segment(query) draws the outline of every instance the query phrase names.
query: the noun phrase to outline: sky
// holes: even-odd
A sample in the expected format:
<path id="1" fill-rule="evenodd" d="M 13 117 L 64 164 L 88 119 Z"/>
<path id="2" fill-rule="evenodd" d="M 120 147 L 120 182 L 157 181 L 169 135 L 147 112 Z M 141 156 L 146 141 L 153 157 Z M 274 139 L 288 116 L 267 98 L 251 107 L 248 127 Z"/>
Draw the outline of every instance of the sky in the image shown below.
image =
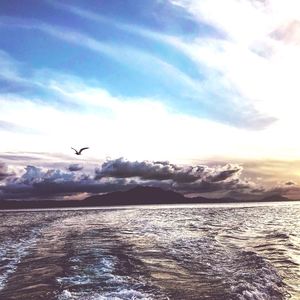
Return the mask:
<path id="1" fill-rule="evenodd" d="M 138 184 L 163 187 L 189 195 L 201 195 L 209 197 L 231 196 L 243 200 L 261 198 L 276 193 L 295 199 L 300 199 L 299 177 L 300 173 L 300 140 L 297 135 L 300 124 L 299 112 L 300 87 L 298 83 L 300 71 L 300 3 L 296 0 L 143 0 L 87 0 L 60 1 L 52 0 L 1 0 L 0 8 L 0 199 L 82 199 L 91 194 L 127 189 Z M 70 147 L 80 148 L 89 147 L 81 156 L 76 157 Z"/>

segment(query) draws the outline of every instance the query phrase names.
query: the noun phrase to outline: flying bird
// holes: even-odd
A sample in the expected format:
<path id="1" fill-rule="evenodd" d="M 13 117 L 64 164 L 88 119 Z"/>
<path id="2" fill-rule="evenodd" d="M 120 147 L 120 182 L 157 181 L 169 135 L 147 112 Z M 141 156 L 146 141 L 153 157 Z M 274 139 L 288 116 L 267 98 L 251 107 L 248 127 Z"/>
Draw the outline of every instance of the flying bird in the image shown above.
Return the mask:
<path id="1" fill-rule="evenodd" d="M 73 149 L 74 150 L 76 155 L 81 155 L 82 151 L 90 148 L 88 147 L 87 147 L 82 148 L 78 151 L 75 149 L 71 147 L 71 149 Z"/>

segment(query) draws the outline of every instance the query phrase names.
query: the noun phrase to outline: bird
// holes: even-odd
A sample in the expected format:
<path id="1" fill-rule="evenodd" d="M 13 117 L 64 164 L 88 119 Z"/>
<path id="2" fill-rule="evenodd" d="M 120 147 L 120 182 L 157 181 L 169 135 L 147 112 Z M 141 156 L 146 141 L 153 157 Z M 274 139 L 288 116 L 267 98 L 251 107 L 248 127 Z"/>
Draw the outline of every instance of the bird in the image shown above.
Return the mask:
<path id="1" fill-rule="evenodd" d="M 71 147 L 71 149 L 73 149 L 74 150 L 76 155 L 81 155 L 82 151 L 90 148 L 88 147 L 87 147 L 82 148 L 78 151 L 75 149 Z"/>

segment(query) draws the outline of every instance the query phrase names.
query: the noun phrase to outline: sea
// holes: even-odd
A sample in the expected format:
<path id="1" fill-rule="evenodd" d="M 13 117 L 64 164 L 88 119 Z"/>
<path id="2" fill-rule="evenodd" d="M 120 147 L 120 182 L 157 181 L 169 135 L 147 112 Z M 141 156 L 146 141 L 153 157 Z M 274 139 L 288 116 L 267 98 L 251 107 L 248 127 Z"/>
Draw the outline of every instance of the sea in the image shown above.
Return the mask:
<path id="1" fill-rule="evenodd" d="M 22 210 L 0 211 L 0 300 L 20 299 L 24 300 L 39 299 L 75 300 L 130 299 L 213 299 L 262 300 L 275 299 L 300 299 L 300 203 L 290 203 L 191 205 L 128 207 L 120 207 L 38 210 Z"/>

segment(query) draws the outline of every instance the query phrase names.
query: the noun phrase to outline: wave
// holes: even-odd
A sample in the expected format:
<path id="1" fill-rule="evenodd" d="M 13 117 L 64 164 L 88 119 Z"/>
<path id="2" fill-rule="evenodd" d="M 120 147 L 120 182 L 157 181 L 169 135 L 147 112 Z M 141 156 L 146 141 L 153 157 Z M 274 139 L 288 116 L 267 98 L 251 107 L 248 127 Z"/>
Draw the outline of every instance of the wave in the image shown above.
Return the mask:
<path id="1" fill-rule="evenodd" d="M 130 300 L 156 300 L 159 298 L 154 298 L 150 295 L 133 289 L 121 289 L 118 291 L 111 292 L 97 293 L 92 293 L 94 292 L 88 293 L 73 293 L 68 290 L 64 290 L 59 296 L 58 294 L 58 300 L 106 300 L 110 299 L 117 300 L 125 300 L 123 299 Z M 166 300 L 169 298 L 165 298 Z"/>
<path id="2" fill-rule="evenodd" d="M 177 240 L 171 247 L 170 253 L 177 263 L 194 272 L 202 282 L 208 280 L 207 285 L 215 279 L 219 279 L 221 284 L 213 286 L 212 289 L 207 288 L 206 292 L 209 299 L 221 297 L 226 297 L 221 299 L 236 299 L 240 300 L 259 299 L 284 299 L 285 295 L 283 280 L 273 265 L 262 256 L 257 253 L 236 247 L 229 247 L 220 243 L 213 237 L 204 237 L 197 239 L 190 240 L 184 239 Z M 201 284 L 199 288 L 201 291 Z"/>
<path id="3" fill-rule="evenodd" d="M 19 215 L 20 232 L 14 232 L 13 226 L 0 228 L 0 262 L 0 273 L 6 294 L 0 296 L 20 297 L 20 293 L 29 299 L 28 287 L 32 288 L 32 293 L 41 299 L 48 292 L 54 299 L 65 300 L 142 299 L 190 299 L 271 300 L 279 300 L 289 298 L 289 293 L 297 299 L 300 293 L 297 287 L 300 278 L 299 267 L 299 226 L 295 226 L 297 218 L 290 219 L 291 211 L 284 208 L 274 210 L 270 207 L 249 209 L 206 209 L 182 208 L 174 209 L 162 208 L 154 210 L 148 209 L 138 209 L 106 211 L 99 210 L 72 212 L 34 212 L 35 222 L 28 221 L 34 216 L 28 213 Z M 28 276 L 24 282 L 18 284 L 17 280 L 27 274 L 30 265 L 32 276 Z M 42 291 L 39 284 L 48 284 L 46 292 Z M 278 221 L 271 223 L 276 213 L 277 220 L 281 220 L 280 227 Z M 46 228 L 35 226 L 44 221 Z M 23 230 L 22 224 L 30 224 Z M 300 210 L 296 210 L 293 215 L 297 216 Z M 19 276 L 9 276 L 14 272 Z"/>
<path id="4" fill-rule="evenodd" d="M 25 238 L 21 238 L 16 241 L 16 240 L 9 239 L 1 243 L 0 248 L 0 292 L 5 286 L 9 276 L 13 274 L 16 270 L 19 263 L 28 253 L 29 248 L 33 246 L 36 242 L 38 234 L 39 236 L 40 229 L 32 229 L 29 235 L 25 240 Z"/>

